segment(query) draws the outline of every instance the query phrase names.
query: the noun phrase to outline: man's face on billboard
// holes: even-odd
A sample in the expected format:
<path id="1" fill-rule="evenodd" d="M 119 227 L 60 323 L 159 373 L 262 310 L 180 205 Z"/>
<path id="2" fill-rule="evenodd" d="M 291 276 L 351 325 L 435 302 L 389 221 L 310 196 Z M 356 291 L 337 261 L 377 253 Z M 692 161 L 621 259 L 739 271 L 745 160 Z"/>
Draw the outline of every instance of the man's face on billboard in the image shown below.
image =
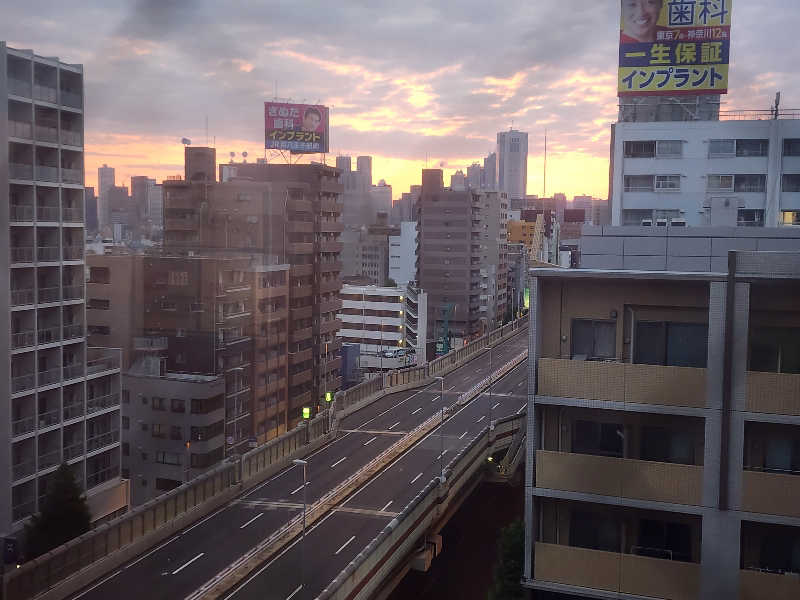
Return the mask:
<path id="1" fill-rule="evenodd" d="M 305 114 L 303 121 L 302 127 L 304 131 L 316 131 L 320 123 L 321 119 L 317 113 L 313 111 L 310 111 Z"/>
<path id="2" fill-rule="evenodd" d="M 662 6 L 662 0 L 622 0 L 622 10 L 624 27 L 623 32 L 628 36 L 643 42 L 655 42 L 656 30 L 658 20 Z"/>

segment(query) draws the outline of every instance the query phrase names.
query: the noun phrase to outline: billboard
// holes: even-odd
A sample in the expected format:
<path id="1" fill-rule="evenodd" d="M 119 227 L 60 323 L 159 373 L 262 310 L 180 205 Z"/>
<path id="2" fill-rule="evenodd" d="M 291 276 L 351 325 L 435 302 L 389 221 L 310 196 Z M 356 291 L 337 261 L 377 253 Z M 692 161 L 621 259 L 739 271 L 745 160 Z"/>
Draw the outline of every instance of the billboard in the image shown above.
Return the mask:
<path id="1" fill-rule="evenodd" d="M 313 153 L 327 153 L 329 149 L 329 110 L 326 106 L 275 102 L 265 102 L 265 149 L 287 150 L 294 154 Z"/>
<path id="2" fill-rule="evenodd" d="M 727 93 L 732 8 L 733 0 L 621 0 L 621 8 L 618 86 L 618 96 L 721 94 Z"/>

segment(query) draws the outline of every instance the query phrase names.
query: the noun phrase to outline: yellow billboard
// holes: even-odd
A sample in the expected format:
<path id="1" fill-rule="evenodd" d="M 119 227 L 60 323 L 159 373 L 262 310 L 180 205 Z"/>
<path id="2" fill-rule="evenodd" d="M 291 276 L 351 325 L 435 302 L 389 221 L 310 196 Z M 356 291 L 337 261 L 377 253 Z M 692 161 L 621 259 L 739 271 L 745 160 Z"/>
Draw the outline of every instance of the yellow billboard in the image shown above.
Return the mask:
<path id="1" fill-rule="evenodd" d="M 621 0 L 618 92 L 619 96 L 638 95 L 720 94 L 727 93 L 730 46 L 731 16 L 733 0 Z"/>

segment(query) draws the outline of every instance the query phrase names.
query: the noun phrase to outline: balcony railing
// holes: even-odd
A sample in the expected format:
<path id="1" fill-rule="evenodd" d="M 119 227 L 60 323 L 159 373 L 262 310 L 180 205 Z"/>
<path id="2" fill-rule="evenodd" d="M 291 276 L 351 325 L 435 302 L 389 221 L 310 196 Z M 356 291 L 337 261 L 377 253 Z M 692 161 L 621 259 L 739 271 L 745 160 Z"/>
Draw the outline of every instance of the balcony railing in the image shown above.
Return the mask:
<path id="1" fill-rule="evenodd" d="M 12 521 L 19 521 L 29 516 L 34 513 L 36 508 L 36 504 L 34 500 L 29 500 L 31 501 L 21 503 L 12 507 Z"/>
<path id="2" fill-rule="evenodd" d="M 82 441 L 77 443 L 66 446 L 63 449 L 63 460 L 66 461 L 76 458 L 80 456 L 84 453 L 83 444 Z"/>
<path id="3" fill-rule="evenodd" d="M 23 478 L 34 474 L 36 470 L 36 463 L 34 459 L 29 460 L 13 464 L 12 469 L 12 476 L 14 481 L 17 481 Z"/>
<path id="4" fill-rule="evenodd" d="M 64 260 L 83 260 L 84 256 L 84 249 L 83 245 L 75 245 L 73 246 L 64 246 L 63 251 L 63 256 Z"/>
<path id="5" fill-rule="evenodd" d="M 52 384 L 57 383 L 61 381 L 61 369 L 57 368 L 46 370 L 38 371 L 38 377 L 37 381 L 39 386 L 43 386 Z"/>
<path id="6" fill-rule="evenodd" d="M 60 248 L 57 246 L 37 246 L 37 257 L 39 262 L 56 262 L 60 260 Z"/>
<path id="7" fill-rule="evenodd" d="M 9 163 L 9 179 L 29 180 L 33 179 L 33 164 L 13 163 Z"/>
<path id="8" fill-rule="evenodd" d="M 13 222 L 29 222 L 33 221 L 34 210 L 33 206 L 23 205 L 11 205 L 9 213 L 10 221 Z"/>
<path id="9" fill-rule="evenodd" d="M 109 467 L 93 472 L 87 473 L 87 489 L 91 489 L 93 487 L 111 479 L 119 474 L 119 468 L 117 465 Z"/>
<path id="10" fill-rule="evenodd" d="M 800 416 L 800 374 L 761 372 L 751 372 L 746 373 L 746 410 L 752 412 Z"/>
<path id="11" fill-rule="evenodd" d="M 119 355 L 107 355 L 105 356 L 97 357 L 87 361 L 86 369 L 87 375 L 108 370 L 118 369 L 120 365 L 119 360 Z"/>
<path id="12" fill-rule="evenodd" d="M 74 286 L 63 286 L 63 294 L 64 300 L 76 300 L 83 299 L 84 295 L 84 286 L 80 285 Z"/>
<path id="13" fill-rule="evenodd" d="M 13 246 L 10 248 L 11 256 L 11 263 L 34 263 L 34 247 L 27 247 Z"/>
<path id="14" fill-rule="evenodd" d="M 35 170 L 35 176 L 36 180 L 43 181 L 54 182 L 58 182 L 58 166 L 36 165 Z"/>
<path id="15" fill-rule="evenodd" d="M 80 132 L 73 131 L 62 129 L 61 134 L 61 138 L 62 144 L 67 145 L 75 146 L 79 147 L 82 146 L 82 136 Z"/>
<path id="16" fill-rule="evenodd" d="M 106 409 L 119 406 L 120 404 L 120 396 L 118 392 L 109 394 L 93 398 L 87 400 L 87 413 L 90 414 Z"/>
<path id="17" fill-rule="evenodd" d="M 35 132 L 37 142 L 38 141 L 42 141 L 56 143 L 58 142 L 58 131 L 57 127 L 54 127 L 42 125 L 36 125 Z"/>
<path id="18" fill-rule="evenodd" d="M 800 505 L 797 500 L 800 496 L 800 473 L 785 473 L 765 472 L 747 469 L 743 471 L 742 486 L 742 510 L 749 512 L 794 517 L 800 517 Z"/>
<path id="19" fill-rule="evenodd" d="M 548 396 L 589 399 L 633 403 L 703 408 L 706 403 L 706 369 L 699 368 L 560 359 L 540 358 L 538 373 L 538 394 Z"/>
<path id="20" fill-rule="evenodd" d="M 38 206 L 36 212 L 38 221 L 53 222 L 60 222 L 60 210 L 58 206 Z"/>
<path id="21" fill-rule="evenodd" d="M 67 340 L 79 338 L 84 337 L 84 325 L 79 323 L 77 324 L 70 324 L 64 325 L 63 330 L 63 339 Z"/>
<path id="22" fill-rule="evenodd" d="M 33 99 L 54 103 L 57 103 L 57 89 L 53 87 L 34 83 L 33 88 Z"/>
<path id="23" fill-rule="evenodd" d="M 47 344 L 57 342 L 61 340 L 61 329 L 58 325 L 54 327 L 47 327 L 38 329 L 37 333 L 38 339 L 38 344 Z"/>
<path id="24" fill-rule="evenodd" d="M 739 600 L 792 600 L 800 598 L 800 577 L 795 573 L 780 573 L 752 570 L 740 570 L 739 575 Z"/>
<path id="25" fill-rule="evenodd" d="M 26 139 L 32 139 L 32 123 L 22 121 L 8 120 L 8 134 L 10 137 L 14 137 Z"/>
<path id="26" fill-rule="evenodd" d="M 80 363 L 76 364 L 66 365 L 63 368 L 64 380 L 79 378 L 84 375 L 84 365 Z M 88 375 L 88 368 L 86 372 Z"/>
<path id="27" fill-rule="evenodd" d="M 12 348 L 17 349 L 34 346 L 36 343 L 36 334 L 35 330 L 28 330 L 28 331 L 13 333 L 11 335 Z"/>
<path id="28" fill-rule="evenodd" d="M 83 172 L 81 169 L 63 168 L 61 170 L 62 180 L 64 183 L 81 184 L 83 183 Z"/>
<path id="29" fill-rule="evenodd" d="M 61 450 L 55 450 L 39 455 L 38 460 L 38 466 L 39 470 L 46 469 L 59 464 L 61 461 Z"/>
<path id="30" fill-rule="evenodd" d="M 111 431 L 91 437 L 87 438 L 86 443 L 86 450 L 89 452 L 111 445 L 119 441 L 119 430 L 111 430 Z"/>
<path id="31" fill-rule="evenodd" d="M 82 104 L 82 99 L 81 94 L 66 90 L 62 89 L 61 92 L 61 104 L 75 108 L 81 108 Z"/>
<path id="32" fill-rule="evenodd" d="M 27 374 L 18 376 L 12 377 L 12 393 L 17 393 L 29 390 L 34 389 L 36 385 L 35 380 L 35 374 Z"/>
<path id="33" fill-rule="evenodd" d="M 63 420 L 65 421 L 84 416 L 84 409 L 83 402 L 79 402 L 63 406 Z"/>
<path id="34" fill-rule="evenodd" d="M 28 98 L 31 98 L 31 85 L 30 81 L 22 80 L 13 77 L 9 77 L 7 81 L 8 83 L 8 92 L 11 94 Z"/>
<path id="35" fill-rule="evenodd" d="M 699 598 L 700 580 L 700 568 L 699 564 L 626 554 L 622 554 L 562 545 L 537 542 L 535 546 L 534 579 L 538 581 L 549 582 L 645 597 L 660 598 L 675 600 L 695 600 Z"/>
<path id="36" fill-rule="evenodd" d="M 61 297 L 61 288 L 57 287 L 43 287 L 38 289 L 38 303 L 48 303 L 59 302 Z"/>
<path id="37" fill-rule="evenodd" d="M 137 350 L 166 350 L 168 347 L 168 338 L 164 336 L 160 336 L 156 337 L 134 337 L 134 348 Z"/>
<path id="38" fill-rule="evenodd" d="M 31 432 L 35 429 L 36 423 L 36 417 L 31 415 L 31 416 L 22 418 L 12 421 L 12 436 L 18 436 Z"/>
<path id="39" fill-rule="evenodd" d="M 64 207 L 62 213 L 63 211 L 63 221 L 69 223 L 82 223 L 84 219 L 84 212 L 82 208 Z"/>

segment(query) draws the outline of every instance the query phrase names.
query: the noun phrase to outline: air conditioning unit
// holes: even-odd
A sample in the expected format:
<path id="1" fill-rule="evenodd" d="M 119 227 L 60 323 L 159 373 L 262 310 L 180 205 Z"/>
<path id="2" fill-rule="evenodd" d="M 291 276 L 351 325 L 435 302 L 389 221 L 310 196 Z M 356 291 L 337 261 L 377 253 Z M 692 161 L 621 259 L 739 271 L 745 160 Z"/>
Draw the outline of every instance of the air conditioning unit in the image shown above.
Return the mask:
<path id="1" fill-rule="evenodd" d="M 659 227 L 667 227 L 669 221 L 665 218 L 658 218 L 660 219 L 656 219 L 656 226 Z"/>
<path id="2" fill-rule="evenodd" d="M 673 227 L 686 227 L 687 225 L 686 220 L 684 219 L 672 219 L 670 225 Z"/>
<path id="3" fill-rule="evenodd" d="M 653 226 L 653 222 L 652 219 L 642 219 L 641 224 L 641 226 L 647 227 L 651 227 Z"/>

